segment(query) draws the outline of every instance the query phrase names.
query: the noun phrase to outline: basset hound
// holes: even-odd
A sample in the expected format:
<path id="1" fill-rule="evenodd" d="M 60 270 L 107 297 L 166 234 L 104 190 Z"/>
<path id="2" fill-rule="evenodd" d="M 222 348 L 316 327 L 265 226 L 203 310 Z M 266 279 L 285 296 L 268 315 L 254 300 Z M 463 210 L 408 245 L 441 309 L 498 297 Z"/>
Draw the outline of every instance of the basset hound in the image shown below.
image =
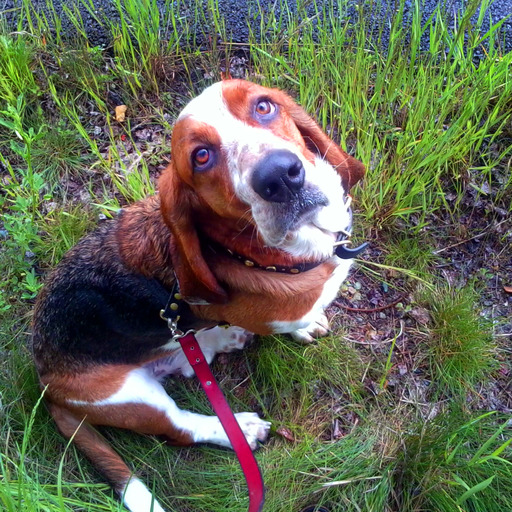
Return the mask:
<path id="1" fill-rule="evenodd" d="M 186 308 L 180 316 L 180 330 L 196 329 L 199 343 L 209 363 L 217 353 L 241 349 L 254 334 L 289 333 L 297 340 L 308 342 L 329 332 L 324 309 L 333 300 L 353 260 L 338 258 L 332 248 L 351 229 L 350 188 L 364 175 L 364 165 L 341 150 L 287 94 L 242 80 L 227 80 L 210 86 L 188 104 L 178 117 L 172 135 L 170 164 L 160 177 L 158 194 L 124 208 L 116 218 L 106 222 L 71 249 L 48 278 L 36 302 L 33 320 L 33 353 L 45 400 L 60 431 L 80 448 L 118 492 L 125 506 L 134 512 L 163 511 L 149 491 L 93 427 L 112 426 L 160 436 L 174 444 L 213 443 L 224 447 L 230 445 L 217 417 L 180 410 L 159 382 L 172 373 L 192 377 L 193 371 L 180 348 L 170 341 L 170 333 L 160 314 L 177 279 Z M 267 438 L 270 424 L 253 413 L 246 412 L 235 415 L 252 449 Z"/>

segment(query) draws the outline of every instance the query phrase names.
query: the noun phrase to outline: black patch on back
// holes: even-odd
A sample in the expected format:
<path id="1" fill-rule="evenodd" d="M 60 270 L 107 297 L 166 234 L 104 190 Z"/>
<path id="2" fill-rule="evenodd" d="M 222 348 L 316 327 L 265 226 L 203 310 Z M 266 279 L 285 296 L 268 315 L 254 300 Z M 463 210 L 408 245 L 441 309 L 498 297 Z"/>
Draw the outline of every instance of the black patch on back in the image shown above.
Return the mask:
<path id="1" fill-rule="evenodd" d="M 115 220 L 107 223 L 79 242 L 64 258 L 49 278 L 35 308 L 33 345 L 34 353 L 40 369 L 50 369 L 56 365 L 82 366 L 88 363 L 113 364 L 126 364 L 137 363 L 147 357 L 148 353 L 168 342 L 171 337 L 166 321 L 160 319 L 160 310 L 164 308 L 171 290 L 156 279 L 135 273 L 123 264 L 113 232 Z M 192 326 L 194 319 L 187 307 L 180 322 L 180 328 L 185 329 Z"/>

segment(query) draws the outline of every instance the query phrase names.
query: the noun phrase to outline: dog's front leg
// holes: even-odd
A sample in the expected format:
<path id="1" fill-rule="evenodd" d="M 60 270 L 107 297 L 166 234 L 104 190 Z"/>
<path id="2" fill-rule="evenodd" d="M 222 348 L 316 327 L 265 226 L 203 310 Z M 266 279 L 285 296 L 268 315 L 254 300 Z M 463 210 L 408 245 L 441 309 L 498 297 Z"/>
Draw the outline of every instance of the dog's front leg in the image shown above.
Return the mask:
<path id="1" fill-rule="evenodd" d="M 313 342 L 317 339 L 328 335 L 330 331 L 328 318 L 323 311 L 318 314 L 317 318 L 304 328 L 300 328 L 290 332 L 290 334 L 294 340 L 304 344 L 308 344 Z"/>
<path id="2" fill-rule="evenodd" d="M 301 343 L 306 344 L 314 342 L 316 338 L 320 338 L 329 334 L 329 322 L 322 308 L 319 310 L 313 310 L 303 317 L 299 319 L 291 321 L 278 321 L 272 322 L 272 327 L 275 333 L 284 333 L 291 335 L 293 339 Z"/>
<path id="3" fill-rule="evenodd" d="M 105 415 L 100 415 L 103 419 L 108 417 L 111 422 L 107 423 L 98 420 L 99 424 L 128 428 L 143 433 L 165 436 L 172 444 L 211 443 L 230 448 L 231 444 L 217 416 L 207 416 L 180 409 L 158 381 L 147 368 L 140 368 L 130 372 L 127 376 L 123 385 L 116 393 L 107 399 L 95 404 L 88 404 L 91 410 L 90 416 L 94 408 L 105 411 Z M 257 414 L 245 412 L 234 414 L 252 450 L 257 449 L 258 441 L 266 440 L 270 427 L 270 423 L 259 418 Z"/>
<path id="4" fill-rule="evenodd" d="M 227 326 L 225 327 L 217 326 L 212 328 L 198 331 L 195 336 L 208 364 L 212 362 L 216 354 L 223 353 L 228 353 L 237 350 L 241 350 L 254 336 L 251 332 L 236 326 Z M 177 342 L 171 342 L 171 344 L 162 346 L 162 350 L 166 350 L 171 349 L 170 354 L 165 356 L 150 363 L 146 367 L 152 371 L 155 377 L 160 378 L 173 374 L 180 374 L 188 378 L 194 376 L 194 372 L 181 348 L 175 348 Z"/>

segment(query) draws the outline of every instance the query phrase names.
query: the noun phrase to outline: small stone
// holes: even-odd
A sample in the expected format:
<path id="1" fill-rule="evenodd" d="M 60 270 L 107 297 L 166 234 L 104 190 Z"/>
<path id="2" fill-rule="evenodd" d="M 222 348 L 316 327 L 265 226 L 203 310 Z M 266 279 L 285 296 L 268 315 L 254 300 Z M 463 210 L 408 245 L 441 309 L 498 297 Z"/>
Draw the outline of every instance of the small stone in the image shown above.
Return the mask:
<path id="1" fill-rule="evenodd" d="M 384 293 L 388 293 L 389 289 L 388 284 L 386 282 L 382 282 L 381 285 L 382 290 Z"/>
<path id="2" fill-rule="evenodd" d="M 388 318 L 387 317 L 385 313 L 381 312 L 379 314 L 379 318 L 384 319 Z"/>
<path id="3" fill-rule="evenodd" d="M 356 282 L 354 285 L 354 287 L 356 290 L 360 290 L 362 286 L 360 282 Z"/>

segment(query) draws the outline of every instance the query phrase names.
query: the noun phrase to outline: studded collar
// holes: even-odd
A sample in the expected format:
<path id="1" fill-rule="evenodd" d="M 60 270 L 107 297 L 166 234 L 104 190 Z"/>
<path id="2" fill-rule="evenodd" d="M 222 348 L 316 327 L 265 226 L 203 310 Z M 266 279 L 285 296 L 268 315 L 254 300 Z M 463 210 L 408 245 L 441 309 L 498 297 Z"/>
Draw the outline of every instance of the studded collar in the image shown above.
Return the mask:
<path id="1" fill-rule="evenodd" d="M 302 273 L 317 267 L 326 261 L 326 259 L 319 261 L 298 263 L 292 266 L 276 265 L 262 265 L 251 259 L 245 256 L 235 252 L 225 247 L 219 243 L 210 239 L 206 245 L 216 252 L 227 255 L 245 265 L 245 267 L 263 270 L 268 272 L 292 274 L 297 274 Z"/>

